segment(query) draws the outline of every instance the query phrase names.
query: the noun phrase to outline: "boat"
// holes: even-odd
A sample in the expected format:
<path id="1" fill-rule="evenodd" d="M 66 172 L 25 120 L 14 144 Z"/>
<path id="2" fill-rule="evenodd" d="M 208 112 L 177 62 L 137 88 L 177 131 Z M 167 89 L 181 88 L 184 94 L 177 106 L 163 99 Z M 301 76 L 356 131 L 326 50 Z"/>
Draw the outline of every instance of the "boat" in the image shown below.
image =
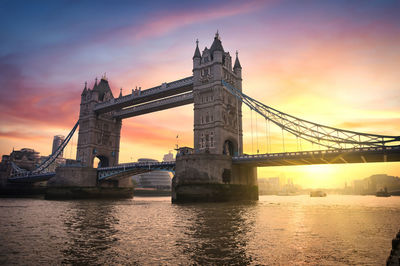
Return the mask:
<path id="1" fill-rule="evenodd" d="M 310 193 L 310 197 L 326 197 L 327 195 L 325 192 L 321 191 L 311 191 Z"/>
<path id="2" fill-rule="evenodd" d="M 381 190 L 376 192 L 376 197 L 390 197 L 391 195 L 387 190 L 386 186 L 383 190 L 381 188 Z"/>

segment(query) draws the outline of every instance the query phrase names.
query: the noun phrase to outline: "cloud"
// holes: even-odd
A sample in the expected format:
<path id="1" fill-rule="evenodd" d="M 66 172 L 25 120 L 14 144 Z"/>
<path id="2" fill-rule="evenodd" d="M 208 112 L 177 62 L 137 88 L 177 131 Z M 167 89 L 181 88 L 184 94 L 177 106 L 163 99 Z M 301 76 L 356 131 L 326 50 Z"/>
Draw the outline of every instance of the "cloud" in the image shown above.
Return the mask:
<path id="1" fill-rule="evenodd" d="M 179 135 L 179 145 L 189 146 L 193 146 L 193 122 L 192 113 L 188 117 L 180 111 L 184 110 L 188 107 L 181 107 L 132 118 L 124 120 L 121 132 L 121 142 L 137 143 L 159 149 L 161 148 L 166 149 L 171 149 L 176 143 L 176 136 Z"/>
<path id="2" fill-rule="evenodd" d="M 14 65 L 6 64 L 2 63 L 0 58 L 0 83 L 2 87 L 0 91 L 0 121 L 4 124 L 11 124 L 16 122 L 23 123 L 27 126 L 39 124 L 45 126 L 65 126 L 65 124 L 72 124 L 76 120 L 79 109 L 80 94 L 71 90 L 71 84 L 62 84 L 59 88 L 49 87 L 49 85 L 23 75 L 21 69 Z"/>
<path id="3" fill-rule="evenodd" d="M 349 130 L 353 131 L 357 130 L 374 129 L 380 129 L 380 131 L 400 132 L 400 118 L 394 118 L 394 119 L 368 120 L 349 121 L 338 124 L 338 127 Z"/>
<path id="4" fill-rule="evenodd" d="M 195 10 L 179 10 L 172 12 L 165 12 L 161 11 L 151 15 L 151 20 L 150 20 L 142 26 L 123 29 L 118 33 L 125 35 L 125 31 L 133 33 L 136 40 L 141 39 L 163 35 L 176 29 L 182 27 L 192 24 L 203 22 L 216 19 L 219 19 L 240 14 L 244 14 L 255 10 L 265 3 L 262 1 L 248 1 L 238 4 L 225 4 L 218 6 L 213 5 L 209 8 L 199 8 Z"/>

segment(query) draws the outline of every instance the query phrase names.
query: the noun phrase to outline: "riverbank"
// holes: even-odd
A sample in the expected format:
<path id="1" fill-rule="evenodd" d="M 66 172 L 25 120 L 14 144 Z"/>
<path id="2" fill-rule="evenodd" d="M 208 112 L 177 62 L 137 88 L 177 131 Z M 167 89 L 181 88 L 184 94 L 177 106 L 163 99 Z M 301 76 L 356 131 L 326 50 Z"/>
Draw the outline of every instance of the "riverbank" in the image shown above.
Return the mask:
<path id="1" fill-rule="evenodd" d="M 392 239 L 392 248 L 386 264 L 389 266 L 399 266 L 400 264 L 400 231 L 399 231 L 394 239 Z"/>

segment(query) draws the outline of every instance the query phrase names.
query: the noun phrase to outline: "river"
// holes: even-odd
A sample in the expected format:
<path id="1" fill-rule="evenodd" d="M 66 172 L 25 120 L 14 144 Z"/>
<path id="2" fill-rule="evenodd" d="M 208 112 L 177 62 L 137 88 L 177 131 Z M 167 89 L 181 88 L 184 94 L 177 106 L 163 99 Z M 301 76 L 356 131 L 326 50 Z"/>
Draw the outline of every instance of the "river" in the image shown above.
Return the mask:
<path id="1" fill-rule="evenodd" d="M 400 197 L 380 198 L 372 196 L 353 196 L 329 195 L 324 198 L 311 198 L 303 194 L 302 196 L 260 196 L 259 202 L 243 203 L 171 204 L 169 197 L 136 197 L 131 200 L 97 200 L 51 201 L 40 199 L 0 198 L 0 264 L 38 265 L 43 264 L 137 265 L 194 264 L 265 265 L 288 264 L 351 265 L 383 265 L 391 249 L 391 240 L 400 228 Z"/>

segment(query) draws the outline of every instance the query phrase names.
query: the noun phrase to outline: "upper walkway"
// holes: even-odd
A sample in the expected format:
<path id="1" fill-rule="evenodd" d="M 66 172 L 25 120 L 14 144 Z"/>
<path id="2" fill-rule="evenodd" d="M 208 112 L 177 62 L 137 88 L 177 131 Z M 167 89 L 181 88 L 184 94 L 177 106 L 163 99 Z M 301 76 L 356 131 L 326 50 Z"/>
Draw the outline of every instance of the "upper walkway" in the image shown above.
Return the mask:
<path id="1" fill-rule="evenodd" d="M 155 101 L 134 106 L 123 109 L 114 113 L 114 118 L 121 119 L 127 118 L 149 113 L 168 109 L 184 105 L 193 103 L 194 99 L 193 92 L 187 92 L 185 93 Z"/>
<path id="2" fill-rule="evenodd" d="M 96 104 L 94 111 L 99 114 L 121 109 L 127 107 L 164 98 L 183 93 L 193 91 L 193 75 L 182 79 L 167 83 L 148 89 L 138 92 L 127 95 L 117 98 L 112 99 L 108 101 Z"/>

